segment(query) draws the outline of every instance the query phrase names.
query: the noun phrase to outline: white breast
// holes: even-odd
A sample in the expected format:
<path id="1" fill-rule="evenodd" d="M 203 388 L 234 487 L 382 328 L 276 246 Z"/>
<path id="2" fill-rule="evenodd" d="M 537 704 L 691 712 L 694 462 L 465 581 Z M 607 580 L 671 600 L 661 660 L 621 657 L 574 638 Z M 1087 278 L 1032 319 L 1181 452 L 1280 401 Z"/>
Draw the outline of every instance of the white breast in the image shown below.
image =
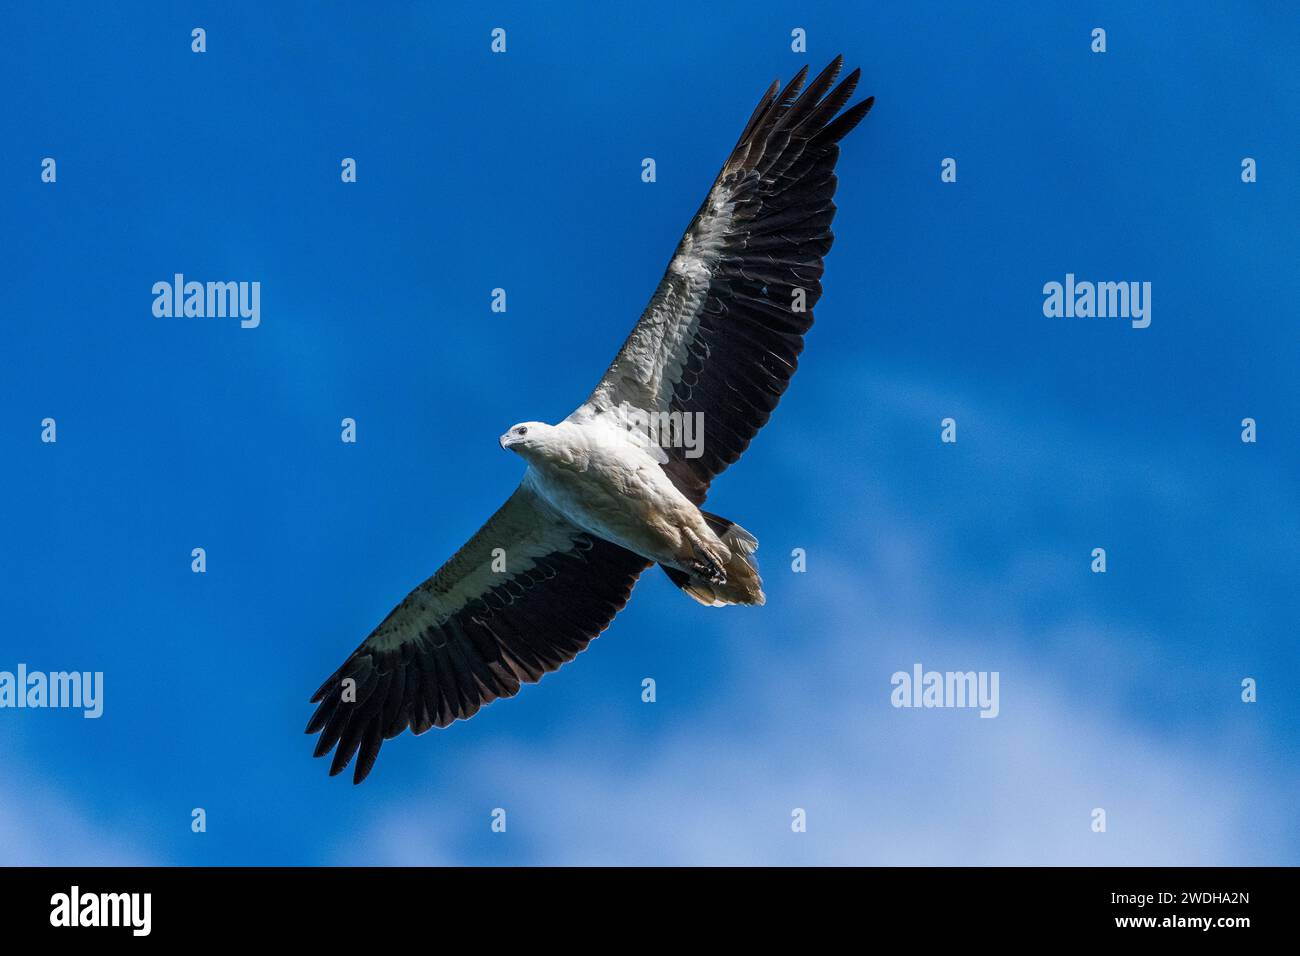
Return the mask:
<path id="1" fill-rule="evenodd" d="M 524 481 L 576 526 L 652 558 L 658 551 L 659 530 L 666 518 L 687 502 L 675 488 L 649 450 L 621 429 L 597 420 L 581 424 L 567 422 L 557 428 L 564 430 L 562 452 L 531 462 Z"/>

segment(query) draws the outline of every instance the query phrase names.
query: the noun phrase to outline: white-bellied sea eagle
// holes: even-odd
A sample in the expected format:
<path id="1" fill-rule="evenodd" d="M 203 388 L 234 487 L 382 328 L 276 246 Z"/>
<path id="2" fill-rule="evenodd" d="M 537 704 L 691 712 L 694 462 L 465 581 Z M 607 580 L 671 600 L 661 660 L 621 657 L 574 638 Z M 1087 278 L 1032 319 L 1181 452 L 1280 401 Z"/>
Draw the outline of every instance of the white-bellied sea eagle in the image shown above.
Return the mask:
<path id="1" fill-rule="evenodd" d="M 572 414 L 556 425 L 528 422 L 512 426 L 498 441 L 528 462 L 520 487 L 457 554 L 405 598 L 317 691 L 307 734 L 319 733 L 315 756 L 334 752 L 329 774 L 341 773 L 356 755 L 354 783 L 369 775 L 383 741 L 410 728 L 416 735 L 472 716 L 485 704 L 514 694 L 577 656 L 623 608 L 640 573 L 656 562 L 685 593 L 705 605 L 763 604 L 764 597 L 754 558 L 757 540 L 735 523 L 700 509 L 712 479 L 737 460 L 770 416 L 793 375 L 821 288 L 823 258 L 831 247 L 838 143 L 868 113 L 873 97 L 843 109 L 859 81 L 856 69 L 833 89 L 843 61 L 839 56 L 804 90 L 805 67 L 783 88 L 775 82 L 764 95 L 683 237 L 645 311 L 596 388 Z M 702 422 L 702 441 L 688 445 L 680 434 L 694 419 Z M 646 423 L 667 423 L 672 440 L 654 439 Z"/>

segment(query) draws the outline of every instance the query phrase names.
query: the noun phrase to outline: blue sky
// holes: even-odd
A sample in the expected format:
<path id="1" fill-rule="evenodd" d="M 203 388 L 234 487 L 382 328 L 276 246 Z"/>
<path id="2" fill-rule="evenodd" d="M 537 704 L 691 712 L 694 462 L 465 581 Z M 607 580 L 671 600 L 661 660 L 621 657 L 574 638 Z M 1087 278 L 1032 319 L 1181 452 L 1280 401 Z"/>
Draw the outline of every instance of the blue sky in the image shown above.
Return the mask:
<path id="1" fill-rule="evenodd" d="M 328 864 L 367 863 L 1299 863 L 1295 574 L 1300 564 L 1297 356 L 1300 24 L 1285 5 L 1043 4 L 775 4 L 687 5 L 181 4 L 103 8 L 54 3 L 5 12 L 0 29 L 0 220 L 7 288 L 0 330 L 0 669 L 104 671 L 105 713 L 0 710 L 0 863 Z M 878 105 L 844 145 L 825 295 L 791 392 L 743 461 L 715 483 L 709 506 L 757 534 L 769 604 L 761 609 L 704 610 L 649 573 L 627 609 L 578 661 L 464 724 L 389 742 L 364 787 L 328 777 L 303 733 L 310 694 L 396 602 L 454 552 L 516 485 L 522 466 L 495 443 L 513 421 L 561 419 L 588 392 L 641 311 L 678 239 L 766 83 L 843 53 Z M 912 667 L 1000 672 L 1001 714 L 891 708 L 890 675 Z M 262 323 L 153 317 L 151 285 L 178 272 L 199 280 L 260 280 Z M 1152 282 L 1152 324 L 1043 317 L 1042 286 L 1065 277 Z M 508 53 L 489 53 L 491 28 L 507 29 Z M 957 444 L 939 442 L 940 419 L 958 420 Z M 1240 442 L 1241 418 L 1258 420 L 1258 443 Z M 1107 574 L 1089 572 L 1092 548 L 1107 549 Z M 357 444 L 339 442 L 343 417 L 357 419 Z M 341 158 L 357 159 L 358 182 L 340 182 Z M 492 808 L 507 808 L 507 833 L 489 831 Z M 207 53 L 190 52 L 191 28 L 207 29 Z M 958 182 L 940 182 L 942 158 L 957 158 Z M 1241 182 L 1242 157 L 1257 159 L 1258 183 Z M 1089 51 L 1092 28 L 1107 29 L 1107 53 Z M 508 289 L 508 313 L 488 309 L 496 286 Z M 207 549 L 207 573 L 190 573 L 193 547 Z M 57 419 L 57 444 L 39 441 L 44 417 Z M 42 158 L 57 159 L 57 183 L 40 182 Z M 790 52 L 794 27 L 807 29 L 808 53 Z M 1258 703 L 1238 698 L 1246 676 L 1258 680 Z M 808 832 L 790 832 L 793 807 L 807 810 Z M 639 179 L 644 156 L 657 159 L 657 183 Z M 206 809 L 207 833 L 190 832 L 192 808 Z M 1089 829 L 1094 807 L 1107 809 L 1107 833 Z M 645 676 L 657 680 L 657 702 L 640 701 Z M 807 572 L 791 572 L 792 549 L 806 549 Z"/>

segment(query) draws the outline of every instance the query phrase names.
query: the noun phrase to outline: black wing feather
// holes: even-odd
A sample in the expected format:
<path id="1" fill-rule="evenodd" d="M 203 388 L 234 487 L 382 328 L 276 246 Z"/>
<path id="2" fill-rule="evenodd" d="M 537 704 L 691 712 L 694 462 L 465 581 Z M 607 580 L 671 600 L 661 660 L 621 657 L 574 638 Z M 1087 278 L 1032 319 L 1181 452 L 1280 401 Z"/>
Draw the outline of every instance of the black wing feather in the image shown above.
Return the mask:
<path id="1" fill-rule="evenodd" d="M 839 56 L 805 87 L 806 67 L 781 90 L 775 84 L 764 94 L 681 243 L 645 314 L 602 381 L 576 416 L 609 410 L 624 402 L 647 410 L 703 414 L 703 455 L 687 457 L 687 448 L 669 446 L 663 467 L 682 493 L 700 505 L 713 478 L 738 459 L 775 408 L 795 372 L 822 288 L 824 260 L 834 241 L 831 225 L 835 214 L 837 143 L 861 121 L 875 101 L 871 97 L 845 109 L 856 88 L 861 72 L 854 70 L 835 86 L 843 61 Z"/>
<path id="2" fill-rule="evenodd" d="M 319 757 L 335 750 L 329 774 L 340 774 L 357 755 L 353 782 L 360 783 L 370 772 L 383 742 L 410 728 L 415 735 L 471 716 L 491 701 L 516 694 L 523 683 L 532 683 L 571 660 L 601 633 L 625 604 L 640 573 L 649 565 L 645 559 L 612 543 L 587 535 L 578 535 L 569 550 L 544 556 L 533 568 L 514 574 L 502 574 L 498 584 L 438 625 L 430 625 L 417 638 L 392 649 L 378 649 L 367 639 L 311 698 L 318 706 L 305 731 L 321 734 L 314 752 Z M 343 701 L 344 679 L 356 680 L 355 701 Z"/>

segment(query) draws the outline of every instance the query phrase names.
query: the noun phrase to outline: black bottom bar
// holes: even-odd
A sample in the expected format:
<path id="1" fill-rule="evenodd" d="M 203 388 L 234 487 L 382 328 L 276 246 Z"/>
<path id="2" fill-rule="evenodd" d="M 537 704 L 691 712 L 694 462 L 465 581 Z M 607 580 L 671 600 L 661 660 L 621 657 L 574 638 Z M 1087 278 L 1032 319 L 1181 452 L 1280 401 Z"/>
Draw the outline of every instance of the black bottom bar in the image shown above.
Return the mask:
<path id="1" fill-rule="evenodd" d="M 1096 935 L 1173 940 L 1196 936 L 1229 942 L 1259 930 L 1278 932 L 1288 923 L 1281 907 L 1294 894 L 1296 870 L 1279 868 L 1093 869 L 447 869 L 157 868 L 123 869 L 15 868 L 0 871 L 0 917 L 7 939 L 77 935 L 84 942 L 110 937 L 212 942 L 286 938 L 301 943 L 380 945 L 406 935 L 451 940 L 468 931 L 473 939 L 513 941 L 532 928 L 584 935 L 607 932 L 612 920 L 632 933 L 659 934 L 674 928 L 735 936 L 764 935 L 764 927 L 841 926 L 863 933 L 900 930 L 923 939 L 1071 938 Z"/>

